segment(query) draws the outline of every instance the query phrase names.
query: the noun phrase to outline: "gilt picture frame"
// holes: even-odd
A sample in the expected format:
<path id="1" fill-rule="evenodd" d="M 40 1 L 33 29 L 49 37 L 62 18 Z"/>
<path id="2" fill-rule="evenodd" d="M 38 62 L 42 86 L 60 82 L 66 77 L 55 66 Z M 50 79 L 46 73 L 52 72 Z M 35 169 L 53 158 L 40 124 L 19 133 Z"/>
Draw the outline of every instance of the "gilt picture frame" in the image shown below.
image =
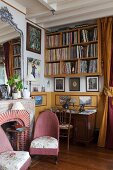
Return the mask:
<path id="1" fill-rule="evenodd" d="M 40 54 L 41 54 L 41 29 L 40 29 L 37 27 L 29 23 L 27 23 L 27 38 L 26 43 L 27 41 L 26 48 L 29 52 L 30 51 Z"/>

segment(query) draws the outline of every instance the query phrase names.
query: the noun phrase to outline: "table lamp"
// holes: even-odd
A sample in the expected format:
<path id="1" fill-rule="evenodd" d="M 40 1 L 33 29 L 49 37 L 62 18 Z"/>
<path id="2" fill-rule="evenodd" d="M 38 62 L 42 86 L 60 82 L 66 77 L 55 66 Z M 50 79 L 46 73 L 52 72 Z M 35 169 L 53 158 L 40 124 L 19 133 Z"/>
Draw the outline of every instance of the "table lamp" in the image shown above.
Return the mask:
<path id="1" fill-rule="evenodd" d="M 71 104 L 72 102 L 73 106 L 73 108 L 76 101 L 76 99 L 75 98 L 71 98 L 70 101 Z"/>
<path id="2" fill-rule="evenodd" d="M 31 94 L 31 82 L 37 81 L 36 80 L 32 74 L 29 75 L 28 74 L 25 80 L 29 82 L 29 90 Z"/>

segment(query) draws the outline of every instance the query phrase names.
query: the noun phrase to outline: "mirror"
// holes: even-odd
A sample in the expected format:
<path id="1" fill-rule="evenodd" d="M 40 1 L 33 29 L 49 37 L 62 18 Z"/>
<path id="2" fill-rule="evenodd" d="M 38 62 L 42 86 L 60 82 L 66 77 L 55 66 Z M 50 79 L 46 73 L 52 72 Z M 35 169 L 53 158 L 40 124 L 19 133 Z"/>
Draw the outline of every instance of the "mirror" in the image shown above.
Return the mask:
<path id="1" fill-rule="evenodd" d="M 19 75 L 23 80 L 24 70 L 24 65 L 22 61 L 23 60 L 22 55 L 23 57 L 23 34 L 22 30 L 19 29 L 16 23 L 14 23 L 12 14 L 9 12 L 7 7 L 1 7 L 0 12 L 0 74 L 0 86 L 3 86 L 3 84 L 6 84 L 8 78 L 13 75 L 15 74 Z M 1 96 L 0 98 L 2 98 Z"/>

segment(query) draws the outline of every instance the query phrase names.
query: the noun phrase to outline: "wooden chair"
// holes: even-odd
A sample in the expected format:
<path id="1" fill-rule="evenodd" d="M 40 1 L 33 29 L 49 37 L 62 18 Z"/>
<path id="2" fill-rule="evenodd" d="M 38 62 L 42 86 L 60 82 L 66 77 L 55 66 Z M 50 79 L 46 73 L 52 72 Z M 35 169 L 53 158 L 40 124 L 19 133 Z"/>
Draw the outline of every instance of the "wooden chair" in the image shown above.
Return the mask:
<path id="1" fill-rule="evenodd" d="M 73 134 L 73 125 L 71 123 L 71 114 L 70 110 L 65 109 L 62 109 L 58 111 L 57 109 L 56 113 L 59 120 L 60 135 L 60 137 L 67 138 L 67 149 L 69 150 L 70 137 L 71 138 Z"/>

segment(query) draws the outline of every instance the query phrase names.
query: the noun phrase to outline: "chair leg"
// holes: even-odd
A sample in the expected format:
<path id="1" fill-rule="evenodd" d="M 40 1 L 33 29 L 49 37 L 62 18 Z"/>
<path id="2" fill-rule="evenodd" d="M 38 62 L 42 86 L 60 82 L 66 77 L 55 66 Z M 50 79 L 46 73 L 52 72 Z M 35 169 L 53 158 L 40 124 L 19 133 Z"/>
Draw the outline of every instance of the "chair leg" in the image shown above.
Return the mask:
<path id="1" fill-rule="evenodd" d="M 69 142 L 70 138 L 68 135 L 68 141 L 66 142 L 68 142 L 67 146 L 68 144 L 67 148 L 69 151 L 69 144 L 70 140 Z"/>
<path id="2" fill-rule="evenodd" d="M 57 166 L 58 162 L 58 156 L 53 157 L 55 158 L 55 163 Z"/>

